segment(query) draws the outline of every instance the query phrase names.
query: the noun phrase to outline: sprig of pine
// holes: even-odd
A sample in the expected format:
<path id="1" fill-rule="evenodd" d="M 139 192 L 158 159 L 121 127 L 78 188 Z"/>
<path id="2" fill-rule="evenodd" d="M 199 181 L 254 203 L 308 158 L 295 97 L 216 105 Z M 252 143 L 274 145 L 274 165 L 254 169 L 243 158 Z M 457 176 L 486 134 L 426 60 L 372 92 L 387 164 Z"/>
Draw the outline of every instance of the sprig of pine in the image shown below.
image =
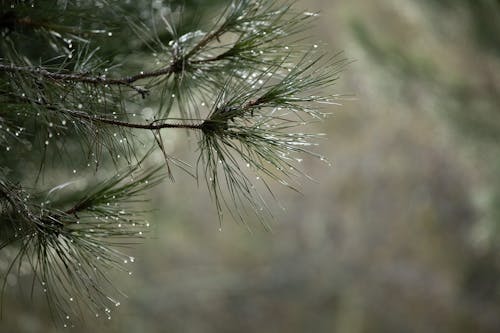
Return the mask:
<path id="1" fill-rule="evenodd" d="M 162 181 L 164 177 L 161 166 L 150 170 L 143 170 L 137 165 L 118 173 L 109 179 L 94 186 L 90 192 L 72 195 L 81 198 L 68 208 L 66 202 L 47 200 L 54 191 L 61 190 L 70 184 L 64 184 L 44 193 L 33 196 L 17 186 L 0 181 L 0 194 L 2 229 L 10 232 L 2 233 L 0 240 L 0 248 L 15 245 L 19 252 L 5 273 L 2 294 L 6 285 L 7 277 L 16 266 L 24 261 L 28 262 L 34 272 L 32 287 L 40 286 L 45 294 L 56 318 L 65 321 L 78 312 L 83 304 L 97 315 L 110 316 L 112 306 L 119 306 L 119 301 L 115 301 L 117 291 L 106 276 L 110 268 L 128 272 L 126 264 L 135 260 L 117 249 L 144 237 L 150 224 L 141 217 L 144 212 L 131 205 L 142 202 L 141 194 Z"/>
<path id="2" fill-rule="evenodd" d="M 120 1 L 69 1 L 32 7 L 24 0 L 0 9 L 0 104 L 0 231 L 0 249 L 8 246 L 18 249 L 18 253 L 3 279 L 26 261 L 34 271 L 33 288 L 40 286 L 47 296 L 55 317 L 65 321 L 79 315 L 83 307 L 98 315 L 109 316 L 111 307 L 119 304 L 106 274 L 109 269 L 125 270 L 124 264 L 132 260 L 117 248 L 142 239 L 147 223 L 136 203 L 147 190 L 173 174 L 172 163 L 206 183 L 221 220 L 225 209 L 242 222 L 251 211 L 264 223 L 264 212 L 272 213 L 259 189 L 264 188 L 272 194 L 273 181 L 297 190 L 297 178 L 304 176 L 300 163 L 305 155 L 324 160 L 313 148 L 321 134 L 304 132 L 307 124 L 324 119 L 321 104 L 335 104 L 337 96 L 329 91 L 347 62 L 338 55 L 331 57 L 321 53 L 317 45 L 309 45 L 304 34 L 317 14 L 297 11 L 293 2 L 233 0 L 207 30 L 185 31 L 178 16 L 165 6 L 152 11 L 150 20 L 131 16 L 129 10 L 146 11 L 142 4 L 123 5 Z M 73 190 L 63 198 L 51 199 L 55 193 L 71 189 L 71 181 L 43 192 L 40 181 L 50 170 L 49 163 L 63 169 L 81 163 L 97 170 L 111 160 L 116 166 L 116 174 L 102 183 L 87 185 L 85 190 Z M 169 154 L 162 135 L 173 130 L 193 131 L 198 139 L 198 157 L 195 171 Z M 165 164 L 151 169 L 142 168 L 152 151 L 143 148 L 153 145 L 163 153 Z M 14 152 L 28 163 L 37 160 L 36 177 L 27 178 L 19 168 Z M 114 37 L 118 49 L 134 51 L 138 57 L 110 56 Z M 149 115 L 140 114 L 146 106 L 151 110 Z M 31 44 L 44 51 L 33 52 Z"/>

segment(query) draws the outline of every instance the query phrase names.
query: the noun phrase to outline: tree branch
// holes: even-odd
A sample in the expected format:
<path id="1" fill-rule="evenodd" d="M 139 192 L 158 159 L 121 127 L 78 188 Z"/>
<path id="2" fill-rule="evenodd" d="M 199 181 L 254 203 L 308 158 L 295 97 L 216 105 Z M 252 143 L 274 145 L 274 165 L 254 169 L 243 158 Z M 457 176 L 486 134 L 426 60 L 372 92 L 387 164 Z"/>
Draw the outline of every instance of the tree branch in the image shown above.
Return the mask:
<path id="1" fill-rule="evenodd" d="M 107 78 L 104 76 L 90 76 L 85 73 L 59 73 L 51 72 L 43 68 L 28 67 L 0 64 L 0 71 L 11 73 L 28 73 L 40 75 L 47 78 L 55 81 L 78 82 L 99 85 L 120 85 L 127 86 L 137 91 L 144 98 L 149 92 L 149 90 L 144 88 L 133 85 L 133 83 L 139 80 L 152 77 L 156 77 L 164 75 L 169 75 L 174 72 L 174 66 L 173 62 L 170 66 L 156 71 L 146 72 L 142 72 L 138 74 L 121 78 Z"/>
<path id="2" fill-rule="evenodd" d="M 129 128 L 151 130 L 160 130 L 166 128 L 173 128 L 194 129 L 198 130 L 202 128 L 202 124 L 184 124 L 176 123 L 178 124 L 164 123 L 159 123 L 158 121 L 154 121 L 148 124 L 142 124 L 132 123 L 111 119 L 94 116 L 81 112 L 70 110 L 66 110 L 64 111 L 74 116 L 79 118 L 111 125 Z M 50 106 L 45 106 L 49 109 L 53 109 Z M 55 108 L 54 109 L 56 111 L 59 109 Z"/>
<path id="3" fill-rule="evenodd" d="M 155 130 L 159 130 L 167 128 L 178 128 L 199 130 L 202 129 L 203 123 L 195 124 L 168 123 L 157 120 L 151 122 L 147 124 L 142 124 L 134 123 L 101 117 L 102 116 L 93 115 L 80 111 L 60 108 L 54 105 L 49 104 L 42 100 L 35 100 L 22 96 L 14 95 L 7 93 L 17 100 L 21 100 L 27 103 L 35 104 L 41 106 L 50 111 L 61 112 L 65 113 L 77 118 L 88 120 L 92 122 L 97 122 L 105 124 L 129 128 L 142 129 L 154 131 Z"/>

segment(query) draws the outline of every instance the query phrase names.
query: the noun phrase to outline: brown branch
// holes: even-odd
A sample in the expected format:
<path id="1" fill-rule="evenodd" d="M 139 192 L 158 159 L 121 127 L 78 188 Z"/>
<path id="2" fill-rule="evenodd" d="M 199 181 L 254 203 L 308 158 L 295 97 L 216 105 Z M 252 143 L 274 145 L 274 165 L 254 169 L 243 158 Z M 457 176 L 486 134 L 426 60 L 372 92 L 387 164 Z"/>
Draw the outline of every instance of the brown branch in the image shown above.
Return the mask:
<path id="1" fill-rule="evenodd" d="M 215 39 L 219 40 L 220 37 L 226 32 L 226 28 L 224 24 L 222 24 L 219 28 L 211 33 L 205 35 L 185 56 L 185 60 L 196 54 L 207 45 L 212 41 Z"/>
<path id="2" fill-rule="evenodd" d="M 192 129 L 197 130 L 201 129 L 202 124 L 184 124 L 178 123 L 174 124 L 170 123 L 160 123 L 156 121 L 146 124 L 131 123 L 124 121 L 99 117 L 76 111 L 68 110 L 64 111 L 74 116 L 83 119 L 121 127 L 139 129 L 151 130 L 152 131 L 159 130 L 167 128 L 175 128 Z M 51 107 L 46 107 L 49 109 Z"/>
<path id="3" fill-rule="evenodd" d="M 86 73 L 61 73 L 51 72 L 46 69 L 39 67 L 20 66 L 0 64 L 0 71 L 13 73 L 20 72 L 36 74 L 57 81 L 62 81 L 77 82 L 95 84 L 122 85 L 127 86 L 135 90 L 144 97 L 148 94 L 149 90 L 133 85 L 135 82 L 146 78 L 157 77 L 165 75 L 168 76 L 179 71 L 179 68 L 183 68 L 183 64 L 189 58 L 195 54 L 214 39 L 218 39 L 225 31 L 221 28 L 207 35 L 183 57 L 176 58 L 170 65 L 159 70 L 146 72 L 141 72 L 137 74 L 120 78 L 108 78 L 104 76 L 90 76 Z M 222 59 L 221 54 L 219 56 L 212 58 L 193 61 L 193 63 L 213 62 Z"/>
<path id="4" fill-rule="evenodd" d="M 60 108 L 54 105 L 49 104 L 42 100 L 35 100 L 22 96 L 6 93 L 17 100 L 23 101 L 29 103 L 38 105 L 50 111 L 61 112 L 68 114 L 74 117 L 100 123 L 128 128 L 141 129 L 155 131 L 167 128 L 177 128 L 197 130 L 202 130 L 203 122 L 196 124 L 169 123 L 156 120 L 146 124 L 132 123 L 125 121 L 107 118 L 96 115 L 91 115 L 84 112 Z"/>
<path id="5" fill-rule="evenodd" d="M 132 85 L 135 82 L 139 80 L 152 77 L 156 77 L 164 75 L 169 75 L 174 72 L 174 66 L 173 62 L 170 66 L 156 71 L 144 72 L 134 75 L 121 78 L 108 78 L 104 76 L 90 76 L 85 73 L 61 73 L 51 72 L 44 68 L 26 67 L 0 64 L 0 71 L 11 73 L 17 73 L 19 72 L 35 74 L 57 81 L 79 82 L 100 85 L 122 85 L 127 86 L 135 90 L 142 95 L 143 99 L 147 95 L 149 91 L 144 88 Z"/>
<path id="6" fill-rule="evenodd" d="M 52 72 L 44 68 L 36 67 L 21 66 L 0 64 L 0 71 L 13 73 L 20 72 L 35 74 L 57 81 L 78 82 L 99 85 L 120 85 L 129 87 L 138 92 L 144 98 L 148 95 L 149 90 L 132 84 L 143 79 L 162 76 L 169 76 L 174 73 L 178 72 L 184 68 L 184 64 L 188 63 L 188 59 L 195 55 L 214 39 L 217 39 L 226 32 L 224 25 L 221 25 L 218 29 L 204 36 L 188 53 L 183 56 L 174 56 L 174 60 L 166 67 L 158 70 L 146 72 L 141 71 L 140 73 L 134 75 L 118 78 L 108 78 L 104 75 L 98 76 L 90 76 L 86 73 L 68 73 Z M 225 54 L 206 59 L 193 60 L 192 63 L 200 64 L 206 62 L 212 62 L 222 60 Z M 29 17 L 18 20 L 24 24 L 32 24 L 33 22 Z"/>

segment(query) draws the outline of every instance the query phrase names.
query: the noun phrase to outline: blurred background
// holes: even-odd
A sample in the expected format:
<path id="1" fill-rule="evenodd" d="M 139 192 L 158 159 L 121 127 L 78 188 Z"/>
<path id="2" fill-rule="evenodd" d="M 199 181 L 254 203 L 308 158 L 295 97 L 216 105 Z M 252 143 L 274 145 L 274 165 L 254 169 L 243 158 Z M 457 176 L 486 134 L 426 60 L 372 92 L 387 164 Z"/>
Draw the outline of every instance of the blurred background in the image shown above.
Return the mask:
<path id="1" fill-rule="evenodd" d="M 321 143 L 321 150 L 332 162 L 332 167 L 306 160 L 307 170 L 318 182 L 304 181 L 301 195 L 275 187 L 281 205 L 273 205 L 275 217 L 270 233 L 256 222 L 249 221 L 248 227 L 226 219 L 220 232 L 215 210 L 205 191 L 198 188 L 191 178 L 177 173 L 177 182 L 161 184 L 152 194 L 151 239 L 127 252 L 136 257 L 132 276 L 119 273 L 112 278 L 127 296 L 109 320 L 87 318 L 86 327 L 72 328 L 74 332 L 229 332 L 500 332 L 500 156 L 498 151 L 500 132 L 500 0 L 308 0 L 297 3 L 298 8 L 322 12 L 311 33 L 311 43 L 321 43 L 327 52 L 343 51 L 345 56 L 355 61 L 344 71 L 335 92 L 346 95 L 341 106 L 332 108 L 333 116 L 314 130 L 328 133 L 328 138 Z M 7 294 L 0 332 L 56 332 L 43 302 L 20 296 L 15 290 Z M 193 148 L 174 140 L 176 153 L 190 152 Z"/>

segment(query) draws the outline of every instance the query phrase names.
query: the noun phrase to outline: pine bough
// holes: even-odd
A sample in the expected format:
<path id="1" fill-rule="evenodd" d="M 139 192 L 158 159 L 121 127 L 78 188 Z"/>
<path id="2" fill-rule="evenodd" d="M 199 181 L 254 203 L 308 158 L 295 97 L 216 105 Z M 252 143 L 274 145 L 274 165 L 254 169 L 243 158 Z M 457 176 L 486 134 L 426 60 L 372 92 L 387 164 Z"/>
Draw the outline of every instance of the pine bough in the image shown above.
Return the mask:
<path id="1" fill-rule="evenodd" d="M 300 164 L 304 154 L 324 159 L 310 150 L 320 134 L 303 134 L 308 123 L 325 118 L 318 105 L 336 103 L 337 95 L 324 93 L 336 80 L 347 61 L 320 53 L 318 45 L 309 45 L 304 34 L 317 14 L 295 11 L 295 4 L 270 1 L 237 0 L 230 3 L 207 30 L 184 31 L 181 14 L 158 2 L 147 8 L 132 7 L 120 1 L 67 1 L 45 4 L 34 1 L 2 1 L 0 21 L 0 248 L 14 254 L 4 274 L 2 293 L 10 276 L 27 264 L 33 273 L 32 289 L 44 292 L 55 317 L 67 325 L 85 309 L 98 316 L 110 316 L 111 308 L 119 305 L 114 296 L 117 292 L 105 274 L 110 268 L 127 271 L 126 264 L 135 260 L 118 249 L 144 237 L 148 225 L 140 205 L 144 192 L 173 175 L 173 166 L 177 166 L 206 183 L 220 217 L 226 211 L 242 222 L 251 211 L 264 222 L 268 209 L 259 188 L 271 191 L 271 180 L 292 188 L 302 174 Z M 72 181 L 57 185 L 47 191 L 40 190 L 42 180 L 57 169 L 73 168 L 75 163 L 82 163 L 96 172 L 109 162 L 115 163 L 116 170 L 110 178 L 75 187 Z M 165 133 L 185 130 L 197 137 L 199 155 L 193 168 L 168 153 Z M 165 162 L 154 167 L 148 158 L 159 150 Z M 30 173 L 18 171 L 25 167 Z"/>

